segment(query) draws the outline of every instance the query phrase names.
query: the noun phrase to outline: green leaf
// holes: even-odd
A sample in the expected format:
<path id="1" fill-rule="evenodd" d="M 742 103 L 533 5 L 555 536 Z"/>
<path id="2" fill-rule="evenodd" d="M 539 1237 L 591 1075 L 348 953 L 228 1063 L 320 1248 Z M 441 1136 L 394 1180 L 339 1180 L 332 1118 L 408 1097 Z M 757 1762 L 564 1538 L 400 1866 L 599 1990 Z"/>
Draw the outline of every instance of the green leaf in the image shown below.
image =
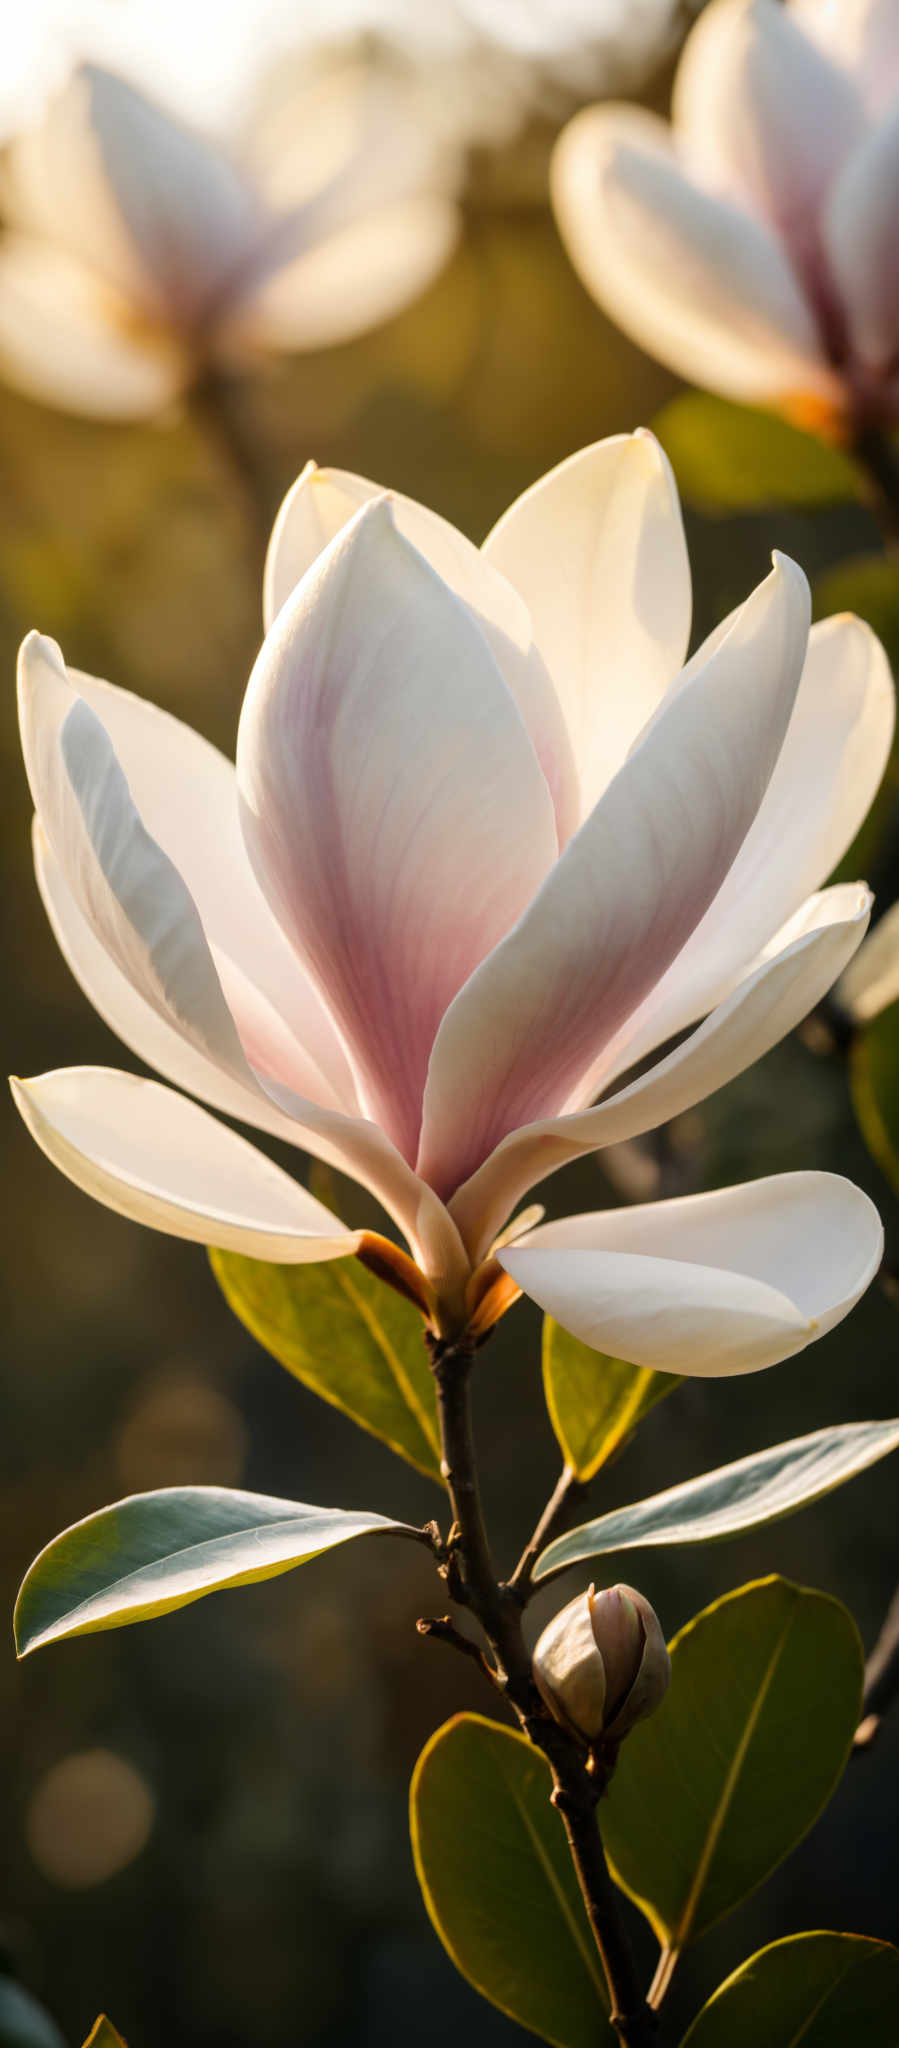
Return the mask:
<path id="1" fill-rule="evenodd" d="M 166 1613 L 222 1588 L 251 1583 L 280 1574 L 341 1543 L 368 1533 L 418 1536 L 418 1532 L 377 1514 L 317 1507 L 215 1486 L 190 1486 L 137 1494 L 92 1514 L 59 1535 L 37 1557 L 25 1577 L 17 1600 L 14 1622 L 19 1656 L 52 1641 L 130 1624 Z"/>
<path id="2" fill-rule="evenodd" d="M 887 1943 L 843 1933 L 817 1932 L 791 1936 L 762 1949 L 722 1983 L 688 2030 L 681 2048 L 782 2048 L 851 2048 L 896 2048 L 899 2036 L 899 1951 Z"/>
<path id="3" fill-rule="evenodd" d="M 478 1715 L 466 1713 L 453 1718 L 433 1735 L 418 1760 L 411 1784 L 411 1834 L 417 1874 L 429 1915 L 454 1964 L 475 1988 L 510 2017 L 560 2048 L 613 2048 L 604 1979 L 559 1817 L 550 1803 L 551 1776 L 544 1758 L 525 1738 Z"/>
<path id="4" fill-rule="evenodd" d="M 89 2036 L 82 2048 L 127 2048 L 127 2045 L 107 2017 L 101 2014 L 98 2018 Z"/>
<path id="5" fill-rule="evenodd" d="M 10 1977 L 0 1976 L 0 2048 L 66 2048 L 64 2037 L 51 2017 L 32 1995 Z"/>
<path id="6" fill-rule="evenodd" d="M 273 1265 L 216 1249 L 210 1253 L 213 1271 L 228 1303 L 257 1340 L 302 1383 L 387 1444 L 425 1474 L 440 1481 L 440 1452 L 435 1389 L 423 1341 L 421 1316 L 413 1306 L 352 1259 L 302 1266 Z"/>
<path id="7" fill-rule="evenodd" d="M 587 1482 L 626 1440 L 643 1417 L 682 1382 L 679 1376 L 639 1367 L 596 1352 L 568 1332 L 547 1315 L 543 1324 L 543 1373 L 545 1397 L 551 1422 L 565 1459 L 581 1482 Z"/>
<path id="8" fill-rule="evenodd" d="M 849 1066 L 851 1094 L 857 1120 L 868 1148 L 894 1189 L 899 1191 L 899 1002 L 890 1005 L 855 1035 L 851 1044 Z"/>
<path id="9" fill-rule="evenodd" d="M 893 560 L 880 553 L 846 560 L 816 580 L 813 592 L 813 616 L 817 620 L 848 610 L 864 618 L 882 641 L 894 672 L 899 674 L 899 570 Z M 880 788 L 855 838 L 833 874 L 832 881 L 874 879 L 876 856 L 899 798 L 899 733 L 896 734 Z"/>
<path id="10" fill-rule="evenodd" d="M 689 391 L 673 399 L 657 415 L 652 425 L 672 463 L 681 494 L 698 508 L 715 513 L 752 510 L 766 503 L 786 503 L 804 507 L 864 498 L 865 486 L 860 471 L 847 454 L 767 411 L 743 406 L 709 394 Z"/>
<path id="11" fill-rule="evenodd" d="M 622 1549 L 718 1541 L 758 1525 L 777 1520 L 822 1497 L 899 1447 L 899 1420 L 837 1424 L 755 1453 L 639 1502 L 613 1511 L 559 1537 L 540 1555 L 534 1576 L 537 1581 L 573 1564 Z"/>
<path id="12" fill-rule="evenodd" d="M 698 1615 L 672 1641 L 672 1684 L 660 1709 L 629 1733 L 603 1809 L 603 1836 L 616 1879 L 644 1910 L 664 1946 L 676 1954 L 752 1891 L 807 1832 L 831 1795 L 847 1759 L 860 1712 L 863 1665 L 862 1649 L 853 1620 L 838 1601 L 775 1576 L 731 1592 Z"/>

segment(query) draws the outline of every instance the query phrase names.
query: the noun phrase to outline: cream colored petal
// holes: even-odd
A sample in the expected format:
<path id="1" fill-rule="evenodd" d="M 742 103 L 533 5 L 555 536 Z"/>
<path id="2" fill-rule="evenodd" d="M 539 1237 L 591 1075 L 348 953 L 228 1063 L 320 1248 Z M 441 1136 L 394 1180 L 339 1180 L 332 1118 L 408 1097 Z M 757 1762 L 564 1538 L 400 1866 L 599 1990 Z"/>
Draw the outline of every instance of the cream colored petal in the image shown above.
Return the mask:
<path id="1" fill-rule="evenodd" d="M 39 402 L 95 418 L 140 419 L 162 413 L 177 396 L 190 372 L 187 360 L 160 329 L 138 324 L 119 294 L 77 260 L 32 236 L 9 232 L 0 243 L 0 377 Z"/>
<path id="2" fill-rule="evenodd" d="M 857 1023 L 867 1023 L 899 999 L 899 904 L 894 904 L 879 921 L 840 977 L 833 992 L 835 1003 Z"/>
<path id="3" fill-rule="evenodd" d="M 842 384 L 825 360 L 815 319 L 775 233 L 746 210 L 702 189 L 679 168 L 666 126 L 641 110 L 608 106 L 582 111 L 562 133 L 552 163 L 552 196 L 560 229 L 575 267 L 600 306 L 644 348 L 687 379 L 744 402 L 771 403 L 809 394 L 831 405 L 842 402 Z"/>
<path id="4" fill-rule="evenodd" d="M 84 1192 L 120 1214 L 167 1234 L 277 1263 L 305 1263 L 352 1255 L 360 1240 L 298 1184 L 254 1148 L 192 1102 L 157 1083 L 109 1068 L 70 1068 L 11 1084 L 16 1104 L 32 1136 L 49 1159 Z"/>
<path id="5" fill-rule="evenodd" d="M 290 351 L 313 351 L 348 341 L 395 315 L 427 288 L 449 259 L 460 233 L 460 219 L 454 204 L 440 197 L 409 198 L 340 229 L 268 273 L 256 287 L 248 290 L 222 327 L 222 344 L 225 349 L 262 347 Z"/>
<path id="6" fill-rule="evenodd" d="M 671 1119 L 729 1082 L 792 1030 L 826 993 L 863 940 L 870 913 L 871 895 L 861 884 L 836 886 L 810 901 L 784 939 L 782 951 L 755 968 L 711 1015 L 660 1062 L 595 1106 L 528 1126 L 507 1138 L 453 1198 L 450 1209 L 474 1259 L 482 1257 L 502 1223 L 529 1188 L 562 1165 L 590 1151 L 626 1141 Z"/>
<path id="7" fill-rule="evenodd" d="M 846 312 L 852 345 L 859 358 L 870 369 L 882 374 L 893 373 L 899 344 L 899 264 L 897 260 L 897 214 L 899 210 L 899 105 L 897 101 L 847 160 L 829 196 L 822 227 L 828 260 Z"/>
<path id="8" fill-rule="evenodd" d="M 882 1258 L 883 1232 L 875 1207 L 851 1182 L 829 1173 L 792 1173 L 711 1193 L 633 1208 L 576 1217 L 541 1227 L 518 1245 L 500 1253 L 500 1262 L 520 1287 L 583 1342 L 639 1365 L 701 1377 L 720 1377 L 762 1370 L 795 1353 L 842 1321 L 870 1283 Z"/>
<path id="9" fill-rule="evenodd" d="M 611 437 L 565 460 L 512 505 L 485 541 L 483 553 L 527 603 L 536 641 L 545 659 L 564 713 L 580 784 L 580 819 L 588 815 L 683 663 L 689 634 L 691 609 L 690 571 L 676 487 L 669 463 L 654 436 L 641 429 L 636 434 Z"/>

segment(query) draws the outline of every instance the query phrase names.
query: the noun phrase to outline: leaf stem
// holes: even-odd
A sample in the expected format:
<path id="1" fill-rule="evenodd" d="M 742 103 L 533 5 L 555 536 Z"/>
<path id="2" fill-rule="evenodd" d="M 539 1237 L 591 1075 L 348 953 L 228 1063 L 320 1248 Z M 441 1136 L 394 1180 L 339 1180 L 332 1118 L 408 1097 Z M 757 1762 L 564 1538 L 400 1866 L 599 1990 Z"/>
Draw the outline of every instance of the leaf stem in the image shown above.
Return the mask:
<path id="1" fill-rule="evenodd" d="M 470 1339 L 456 1340 L 429 1339 L 441 1430 L 442 1466 L 454 1517 L 442 1570 L 452 1598 L 472 1612 L 486 1636 L 496 1668 L 487 1674 L 512 1707 L 523 1731 L 548 1760 L 553 1778 L 552 1801 L 560 1813 L 608 1988 L 611 2024 L 624 2048 L 659 2048 L 658 2020 L 644 1996 L 620 1912 L 620 1900 L 608 1870 L 595 1810 L 610 1776 L 609 1769 L 591 1769 L 578 1742 L 550 1714 L 538 1692 L 522 1630 L 521 1582 L 502 1584 L 496 1577 L 482 1510 L 471 1421 L 470 1380 L 474 1354 Z M 570 1488 L 560 1482 L 550 1506 L 558 1514 Z M 429 1631 L 452 1641 L 452 1633 L 443 1627 Z M 524 1568 L 536 1536 L 521 1560 Z"/>
<path id="2" fill-rule="evenodd" d="M 555 1488 L 507 1584 L 517 1594 L 520 1604 L 523 1608 L 531 1596 L 533 1575 L 539 1557 L 543 1549 L 557 1535 L 563 1533 L 572 1509 L 587 1489 L 578 1479 L 574 1467 L 566 1462 Z"/>

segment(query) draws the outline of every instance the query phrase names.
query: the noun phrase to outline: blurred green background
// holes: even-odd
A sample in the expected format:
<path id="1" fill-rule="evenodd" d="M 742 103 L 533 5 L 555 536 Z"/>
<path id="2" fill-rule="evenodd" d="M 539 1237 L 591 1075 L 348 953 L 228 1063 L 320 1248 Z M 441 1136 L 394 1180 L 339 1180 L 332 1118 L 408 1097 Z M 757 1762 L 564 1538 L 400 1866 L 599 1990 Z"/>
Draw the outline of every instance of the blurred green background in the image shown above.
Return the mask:
<path id="1" fill-rule="evenodd" d="M 348 2048 L 465 2038 L 477 2048 L 526 2038 L 459 1980 L 432 1933 L 414 1883 L 406 1823 L 407 1781 L 422 1741 L 456 1707 L 491 1708 L 473 1673 L 413 1630 L 436 1599 L 425 1554 L 377 1545 L 352 1549 L 261 1586 L 212 1598 L 166 1620 L 65 1645 L 16 1668 L 9 1631 L 0 1669 L 3 1877 L 0 1944 L 75 2045 L 104 2007 L 134 2048 Z M 132 1065 L 72 983 L 44 920 L 30 870 L 30 808 L 15 732 L 13 677 L 16 643 L 33 624 L 58 638 L 71 662 L 154 698 L 231 751 L 244 684 L 260 639 L 260 504 L 270 518 L 306 458 L 349 467 L 421 498 L 479 541 L 511 498 L 554 462 L 590 440 L 649 421 L 677 386 L 606 323 L 571 273 L 543 200 L 549 131 L 541 126 L 472 174 L 464 241 L 451 267 L 418 305 L 367 339 L 319 358 L 286 360 L 232 395 L 258 466 L 254 504 L 199 415 L 140 429 L 82 423 L 0 391 L 0 630 L 3 658 L 4 1063 L 18 1073 L 82 1062 Z M 5 1245 L 8 1284 L 0 1502 L 4 1519 L 2 1613 L 34 1553 L 64 1525 L 121 1493 L 172 1483 L 213 1482 L 424 1519 L 441 1508 L 430 1484 L 292 1381 L 229 1316 L 201 1252 L 142 1230 L 92 1205 L 51 1169 L 8 1110 Z M 750 1450 L 835 1420 L 896 1413 L 899 1315 L 877 1285 L 846 1325 L 790 1363 L 750 1379 L 689 1384 L 652 1416 L 594 1493 L 597 1512 Z M 830 1811 L 770 1884 L 683 1961 L 670 2000 L 684 2022 L 720 1976 L 777 1933 L 836 1926 L 896 1939 L 898 1714 L 868 1756 L 853 1761 Z M 814 1166 L 850 1173 L 879 1201 L 896 1250 L 896 1205 L 854 1130 L 843 1065 L 793 1039 L 667 1134 L 671 1185 L 706 1187 L 779 1169 Z M 723 1546 L 627 1561 L 670 1632 L 729 1586 L 775 1569 L 844 1598 L 870 1647 L 897 1572 L 896 1467 L 889 1462 L 800 1517 Z M 555 1478 L 558 1455 L 540 1403 L 538 1313 L 521 1303 L 483 1354 L 475 1397 L 497 1558 L 510 1566 Z M 868 513 L 855 507 L 688 520 L 700 635 L 766 572 L 771 547 L 787 548 L 813 578 L 847 554 L 879 545 Z M 549 1183 L 550 1213 L 621 1199 L 599 1160 Z M 808 1671 L 809 1722 L 824 1674 Z M 535 1602 L 536 1628 L 560 1594 Z"/>

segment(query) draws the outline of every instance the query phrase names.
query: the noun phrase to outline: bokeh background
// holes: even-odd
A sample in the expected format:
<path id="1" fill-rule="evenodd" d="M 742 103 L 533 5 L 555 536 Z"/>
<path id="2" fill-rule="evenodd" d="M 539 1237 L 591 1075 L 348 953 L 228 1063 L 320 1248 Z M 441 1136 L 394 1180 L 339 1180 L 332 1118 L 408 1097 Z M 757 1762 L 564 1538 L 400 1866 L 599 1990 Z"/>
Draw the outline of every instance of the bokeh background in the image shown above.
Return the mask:
<path id="1" fill-rule="evenodd" d="M 650 421 L 677 386 L 606 322 L 572 274 L 546 207 L 546 165 L 554 130 L 585 96 L 634 89 L 663 106 L 684 12 L 666 4 L 473 4 L 461 10 L 350 5 L 328 11 L 328 29 L 411 40 L 417 62 L 453 95 L 469 156 L 463 239 L 449 269 L 416 305 L 369 337 L 321 356 L 278 360 L 230 394 L 250 481 L 198 410 L 141 428 L 80 422 L 0 390 L 0 601 L 4 1004 L 0 1024 L 6 1068 L 27 1073 L 74 1062 L 130 1064 L 71 981 L 44 920 L 30 870 L 30 807 L 15 734 L 13 675 L 17 642 L 32 624 L 59 638 L 72 662 L 152 697 L 230 751 L 245 680 L 259 642 L 262 531 L 307 457 L 351 468 L 424 499 L 478 541 L 512 497 L 556 461 L 595 437 Z M 0 1838 L 4 1843 L 0 1948 L 76 2048 L 103 2007 L 135 2048 L 361 2048 L 426 2041 L 496 2048 L 526 2037 L 458 1979 L 431 1930 L 414 1881 L 406 1822 L 407 1782 L 421 1743 L 458 1706 L 492 1709 L 474 1674 L 413 1630 L 435 1599 L 425 1553 L 357 1546 L 296 1574 L 202 1602 L 166 1620 L 65 1645 L 16 1667 L 8 1625 L 0 1666 Z M 431 1485 L 289 1378 L 230 1317 L 201 1252 L 142 1230 L 92 1205 L 53 1171 L 7 1111 L 4 1246 L 7 1293 L 0 1476 L 3 1615 L 33 1554 L 63 1526 L 119 1494 L 159 1485 L 209 1481 L 422 1520 L 441 1509 Z M 896 1413 L 899 1310 L 877 1285 L 846 1326 L 769 1375 L 682 1387 L 595 1488 L 598 1512 L 765 1444 L 836 1420 Z M 108 3 L 30 7 L 10 43 L 0 116 L 7 134 L 70 57 L 88 47 L 208 118 L 231 112 L 253 61 L 296 49 L 321 26 L 320 11 L 300 5 L 195 7 Z M 896 1939 L 898 1715 L 869 1754 L 852 1762 L 831 1809 L 770 1883 L 683 1961 L 670 2000 L 684 2023 L 720 1976 L 769 1938 L 805 1928 L 840 1927 Z M 780 1169 L 815 1166 L 851 1173 L 882 1204 L 894 1257 L 897 1207 L 855 1132 L 843 1063 L 795 1038 L 664 1135 L 664 1187 L 700 1188 Z M 889 1462 L 800 1517 L 721 1547 L 641 1555 L 637 1577 L 670 1632 L 728 1587 L 775 1569 L 844 1598 L 871 1646 L 899 1564 L 895 1468 Z M 537 1311 L 522 1303 L 482 1356 L 476 1403 L 496 1554 L 511 1565 L 556 1475 L 558 1455 L 541 1405 Z M 777 508 L 726 520 L 688 514 L 699 637 L 765 573 L 773 545 L 793 553 L 813 579 L 848 553 L 880 545 L 864 508 L 799 513 Z M 589 1161 L 548 1184 L 550 1213 L 624 1198 L 616 1162 Z M 806 1710 L 811 1723 L 823 1674 L 809 1669 Z M 898 893 L 887 852 L 876 880 L 889 897 Z"/>

